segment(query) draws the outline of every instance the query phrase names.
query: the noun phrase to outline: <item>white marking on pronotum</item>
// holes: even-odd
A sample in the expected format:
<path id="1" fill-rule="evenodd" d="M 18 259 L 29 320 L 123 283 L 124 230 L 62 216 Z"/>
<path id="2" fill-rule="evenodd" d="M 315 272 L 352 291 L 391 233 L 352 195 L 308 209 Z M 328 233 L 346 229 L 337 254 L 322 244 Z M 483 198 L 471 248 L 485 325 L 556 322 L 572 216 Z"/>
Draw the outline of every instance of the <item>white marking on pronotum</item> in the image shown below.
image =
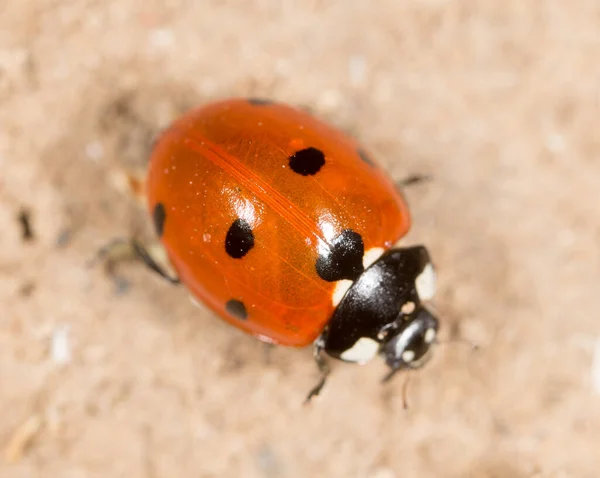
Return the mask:
<path id="1" fill-rule="evenodd" d="M 352 286 L 353 282 L 349 280 L 344 279 L 337 281 L 332 296 L 332 302 L 334 307 L 337 307 L 348 290 Z"/>
<path id="2" fill-rule="evenodd" d="M 436 276 L 435 271 L 431 263 L 428 263 L 423 270 L 418 276 L 415 281 L 415 285 L 420 299 L 424 301 L 430 300 L 434 297 L 436 289 Z"/>
<path id="3" fill-rule="evenodd" d="M 415 352 L 411 350 L 407 350 L 403 352 L 401 356 L 402 360 L 406 363 L 409 363 L 413 361 L 415 357 Z"/>
<path id="4" fill-rule="evenodd" d="M 384 249 L 380 247 L 374 247 L 365 252 L 363 259 L 363 267 L 366 269 L 376 261 L 380 258 L 384 251 Z"/>
<path id="5" fill-rule="evenodd" d="M 432 328 L 428 328 L 430 329 L 427 329 L 424 335 L 424 341 L 428 344 L 430 344 L 435 340 L 436 336 L 436 330 Z"/>
<path id="6" fill-rule="evenodd" d="M 362 364 L 371 360 L 379 351 L 380 346 L 379 343 L 372 339 L 366 337 L 362 337 L 349 349 L 343 352 L 340 356 L 341 360 Z"/>

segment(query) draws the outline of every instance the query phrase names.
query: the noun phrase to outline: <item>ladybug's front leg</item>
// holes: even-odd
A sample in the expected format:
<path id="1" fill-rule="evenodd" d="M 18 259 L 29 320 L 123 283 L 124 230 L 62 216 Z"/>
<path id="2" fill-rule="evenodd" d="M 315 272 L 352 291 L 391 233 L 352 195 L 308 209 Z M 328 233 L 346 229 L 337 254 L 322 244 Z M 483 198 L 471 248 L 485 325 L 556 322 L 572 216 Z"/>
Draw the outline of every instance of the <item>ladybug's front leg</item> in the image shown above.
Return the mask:
<path id="1" fill-rule="evenodd" d="M 318 396 L 322 390 L 326 382 L 326 380 L 330 372 L 330 369 L 328 365 L 323 356 L 323 346 L 322 339 L 319 337 L 315 342 L 313 348 L 313 356 L 319 370 L 321 377 L 319 381 L 316 386 L 311 389 L 304 403 L 309 403 L 313 397 Z"/>

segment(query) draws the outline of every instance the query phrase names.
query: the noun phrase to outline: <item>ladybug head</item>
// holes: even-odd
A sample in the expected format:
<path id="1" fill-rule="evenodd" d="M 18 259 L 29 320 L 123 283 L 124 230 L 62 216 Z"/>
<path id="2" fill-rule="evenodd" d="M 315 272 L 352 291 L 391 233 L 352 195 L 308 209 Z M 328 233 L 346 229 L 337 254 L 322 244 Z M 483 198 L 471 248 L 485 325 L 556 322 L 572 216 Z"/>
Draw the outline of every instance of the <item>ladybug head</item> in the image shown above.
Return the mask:
<path id="1" fill-rule="evenodd" d="M 390 332 L 382 346 L 381 352 L 391 370 L 384 380 L 389 380 L 398 370 L 415 369 L 422 367 L 431 357 L 431 347 L 436 341 L 438 326 L 438 320 L 424 306 L 420 306 L 402 319 L 398 328 Z"/>

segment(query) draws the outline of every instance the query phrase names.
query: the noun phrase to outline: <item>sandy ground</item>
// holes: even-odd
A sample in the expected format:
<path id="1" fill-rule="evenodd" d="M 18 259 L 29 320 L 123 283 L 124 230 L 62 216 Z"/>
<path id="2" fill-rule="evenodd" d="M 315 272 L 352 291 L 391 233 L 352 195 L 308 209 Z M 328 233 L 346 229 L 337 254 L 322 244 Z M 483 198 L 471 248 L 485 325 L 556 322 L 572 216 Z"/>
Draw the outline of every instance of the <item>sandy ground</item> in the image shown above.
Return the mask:
<path id="1" fill-rule="evenodd" d="M 0 18 L 0 474 L 1 478 L 160 477 L 355 477 L 359 478 L 598 477 L 600 466 L 600 7 L 598 0 L 501 0 L 211 1 L 5 1 Z M 121 268 L 124 280 L 116 285 L 98 268 L 85 268 L 94 251 L 113 237 L 149 233 L 146 215 L 115 175 L 117 167 L 137 167 L 145 163 L 153 136 L 184 110 L 211 99 L 240 95 L 266 96 L 305 106 L 359 137 L 396 179 L 416 172 L 434 175 L 434 181 L 407 191 L 416 222 L 406 241 L 427 243 L 439 267 L 440 289 L 436 307 L 443 320 L 443 338 L 464 337 L 483 346 L 478 353 L 458 344 L 439 347 L 430 367 L 410 379 L 410 410 L 402 410 L 402 379 L 381 387 L 382 362 L 360 367 L 339 364 L 322 398 L 307 408 L 301 402 L 317 376 L 308 350 L 276 349 L 266 356 L 262 345 L 191 305 L 184 290 L 169 287 L 135 263 Z M 24 209 L 30 216 L 32 238 L 26 239 L 18 215 Z"/>

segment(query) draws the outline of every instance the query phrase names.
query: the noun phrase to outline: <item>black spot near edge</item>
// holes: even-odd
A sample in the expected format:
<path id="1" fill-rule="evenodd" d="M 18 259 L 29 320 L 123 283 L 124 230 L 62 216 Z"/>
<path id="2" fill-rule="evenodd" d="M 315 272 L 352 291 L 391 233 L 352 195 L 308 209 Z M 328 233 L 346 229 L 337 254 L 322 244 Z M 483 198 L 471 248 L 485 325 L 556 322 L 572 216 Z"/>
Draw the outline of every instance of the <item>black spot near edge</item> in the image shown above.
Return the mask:
<path id="1" fill-rule="evenodd" d="M 347 228 L 331 242 L 331 247 L 326 253 L 319 256 L 316 262 L 316 270 L 319 276 L 324 280 L 330 282 L 336 281 L 344 279 L 353 280 L 357 279 L 364 270 L 363 263 L 364 249 L 364 245 L 361 235 Z"/>
<path id="2" fill-rule="evenodd" d="M 155 205 L 153 212 L 153 220 L 156 233 L 160 239 L 162 237 L 164 230 L 164 225 L 166 217 L 166 213 L 165 208 L 163 203 L 160 202 Z"/>
<path id="3" fill-rule="evenodd" d="M 270 105 L 274 103 L 272 100 L 264 98 L 248 98 L 247 100 L 251 105 L 260 106 L 265 106 Z"/>
<path id="4" fill-rule="evenodd" d="M 360 147 L 357 151 L 357 152 L 361 160 L 371 166 L 375 166 L 374 162 L 371 158 L 366 152 L 366 151 L 361 148 Z"/>
<path id="5" fill-rule="evenodd" d="M 247 320 L 248 314 L 245 306 L 243 302 L 236 299 L 230 299 L 225 305 L 226 311 L 231 315 L 240 320 Z"/>
<path id="6" fill-rule="evenodd" d="M 295 172 L 303 176 L 314 175 L 320 170 L 325 163 L 325 157 L 322 151 L 312 147 L 311 147 L 298 151 L 289 157 L 289 167 Z"/>
<path id="7" fill-rule="evenodd" d="M 251 226 L 245 220 L 238 218 L 231 225 L 227 233 L 225 241 L 225 248 L 228 255 L 233 258 L 238 259 L 243 257 L 254 247 L 254 237 Z"/>

